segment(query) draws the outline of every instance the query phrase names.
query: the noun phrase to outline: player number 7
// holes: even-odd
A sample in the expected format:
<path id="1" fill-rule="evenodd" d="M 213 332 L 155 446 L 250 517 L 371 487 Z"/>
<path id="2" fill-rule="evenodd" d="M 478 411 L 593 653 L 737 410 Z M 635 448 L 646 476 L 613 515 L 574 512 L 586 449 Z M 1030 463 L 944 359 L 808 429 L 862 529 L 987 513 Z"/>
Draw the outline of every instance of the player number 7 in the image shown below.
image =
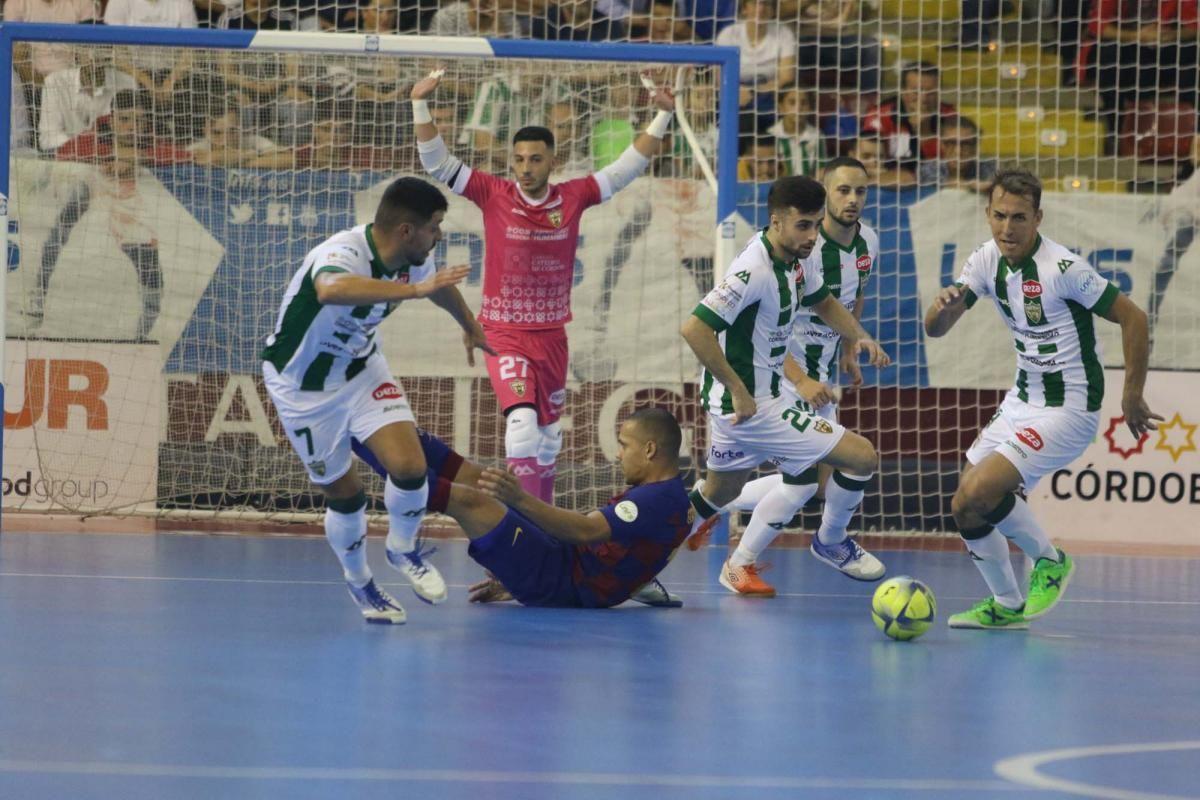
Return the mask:
<path id="1" fill-rule="evenodd" d="M 309 457 L 314 455 L 311 429 L 307 427 L 303 428 L 297 429 L 292 432 L 294 436 L 299 437 L 303 436 L 306 444 Z"/>

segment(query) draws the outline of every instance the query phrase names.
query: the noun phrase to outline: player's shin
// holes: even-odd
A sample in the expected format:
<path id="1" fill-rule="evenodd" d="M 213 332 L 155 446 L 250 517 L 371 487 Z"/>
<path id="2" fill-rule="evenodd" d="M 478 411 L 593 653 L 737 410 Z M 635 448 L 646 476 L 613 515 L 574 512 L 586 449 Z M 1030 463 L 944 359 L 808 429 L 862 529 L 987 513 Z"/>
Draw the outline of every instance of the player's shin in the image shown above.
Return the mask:
<path id="1" fill-rule="evenodd" d="M 540 441 L 536 411 L 531 407 L 523 406 L 509 410 L 506 418 L 505 441 L 506 460 L 509 470 L 518 480 L 523 490 L 532 496 L 540 497 L 541 487 L 537 457 Z"/>
<path id="2" fill-rule="evenodd" d="M 367 564 L 365 543 L 367 532 L 367 523 L 365 511 L 367 500 L 363 491 L 350 498 L 327 500 L 324 525 L 327 540 L 341 563 L 346 581 L 357 587 L 362 587 L 371 580 L 372 574 Z"/>
<path id="3" fill-rule="evenodd" d="M 724 508 L 735 511 L 753 511 L 758 504 L 774 489 L 783 483 L 783 474 L 776 473 L 746 483 L 738 497 Z"/>
<path id="4" fill-rule="evenodd" d="M 988 524 L 977 528 L 959 531 L 975 565 L 983 577 L 996 601 L 1001 605 L 1013 610 L 1023 608 L 1024 600 L 1010 558 L 1007 539 Z"/>
<path id="5" fill-rule="evenodd" d="M 1037 521 L 1028 503 L 1015 493 L 1008 493 L 997 507 L 983 516 L 991 524 L 1003 535 L 1014 542 L 1022 551 L 1035 561 L 1040 558 L 1058 559 L 1058 554 L 1045 531 Z"/>
<path id="6" fill-rule="evenodd" d="M 784 479 L 758 503 L 736 549 L 729 559 L 731 564 L 739 567 L 756 563 L 757 559 L 808 500 L 814 496 L 818 487 L 816 470 L 812 469 L 795 478 Z M 804 481 L 800 483 L 789 482 L 793 480 Z"/>
<path id="7" fill-rule="evenodd" d="M 539 441 L 536 458 L 539 483 L 539 490 L 537 495 L 544 503 L 553 504 L 555 479 L 556 475 L 556 458 L 562 447 L 562 435 L 560 423 L 556 421 L 548 425 L 539 427 Z"/>
<path id="8" fill-rule="evenodd" d="M 836 469 L 826 485 L 824 507 L 821 525 L 817 534 L 819 541 L 825 545 L 838 544 L 847 538 L 847 528 L 853 515 L 862 503 L 866 486 L 871 477 L 846 474 Z"/>
<path id="9" fill-rule="evenodd" d="M 387 538 L 387 549 L 394 553 L 407 553 L 415 550 L 417 533 L 425 515 L 429 486 L 425 475 L 418 478 L 399 482 L 392 476 L 385 481 L 384 499 L 389 518 L 389 532 Z"/>

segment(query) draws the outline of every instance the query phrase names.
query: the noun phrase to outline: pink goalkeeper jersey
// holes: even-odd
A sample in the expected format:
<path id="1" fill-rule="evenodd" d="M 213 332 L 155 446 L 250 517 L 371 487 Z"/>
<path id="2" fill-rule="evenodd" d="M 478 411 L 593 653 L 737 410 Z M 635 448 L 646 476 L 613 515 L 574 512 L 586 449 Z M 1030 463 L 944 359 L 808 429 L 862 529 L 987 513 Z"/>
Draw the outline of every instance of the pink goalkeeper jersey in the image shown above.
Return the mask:
<path id="1" fill-rule="evenodd" d="M 525 199 L 516 182 L 462 166 L 459 174 L 449 182 L 452 190 L 474 202 L 483 212 L 485 243 L 483 298 L 478 320 L 486 326 L 527 330 L 560 328 L 571 320 L 570 301 L 580 221 L 583 211 L 604 201 L 599 183 L 592 175 L 558 184 L 550 184 L 548 194 L 542 202 L 534 204 Z"/>

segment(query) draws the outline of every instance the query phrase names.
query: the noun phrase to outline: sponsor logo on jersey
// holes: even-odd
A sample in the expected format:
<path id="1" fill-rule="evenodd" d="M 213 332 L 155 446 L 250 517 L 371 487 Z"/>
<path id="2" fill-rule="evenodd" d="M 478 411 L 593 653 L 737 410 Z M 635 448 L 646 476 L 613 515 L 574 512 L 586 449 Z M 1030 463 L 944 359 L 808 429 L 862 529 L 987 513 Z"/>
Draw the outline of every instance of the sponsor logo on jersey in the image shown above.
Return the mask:
<path id="1" fill-rule="evenodd" d="M 818 432 L 824 434 L 831 434 L 833 431 L 832 425 L 826 420 L 818 418 L 814 421 L 813 428 Z"/>
<path id="2" fill-rule="evenodd" d="M 871 258 L 867 255 L 864 255 L 857 258 L 856 265 L 857 270 L 861 272 L 869 272 L 872 264 Z"/>
<path id="3" fill-rule="evenodd" d="M 638 508 L 634 502 L 627 500 L 623 500 L 614 506 L 614 512 L 618 518 L 625 522 L 630 523 L 636 520 L 638 513 Z"/>
<path id="4" fill-rule="evenodd" d="M 309 468 L 317 477 L 323 477 L 326 473 L 326 463 L 322 460 L 315 460 L 307 463 Z"/>
<path id="5" fill-rule="evenodd" d="M 553 405 L 564 405 L 566 396 L 565 389 L 560 389 L 551 393 L 549 397 L 549 402 Z"/>
<path id="6" fill-rule="evenodd" d="M 1044 441 L 1038 432 L 1033 427 L 1027 427 L 1016 432 L 1016 438 L 1029 447 L 1036 451 L 1040 451 L 1044 445 Z"/>
<path id="7" fill-rule="evenodd" d="M 375 400 L 398 399 L 403 397 L 403 392 L 399 387 L 392 383 L 383 383 L 373 391 L 372 396 Z"/>
<path id="8" fill-rule="evenodd" d="M 738 451 L 731 449 L 723 450 L 719 450 L 714 447 L 710 447 L 710 457 L 714 459 L 723 460 L 728 459 L 741 458 L 745 455 L 743 451 Z"/>
<path id="9" fill-rule="evenodd" d="M 563 221 L 563 217 L 562 210 L 552 210 L 547 213 L 547 219 L 554 228 L 560 227 Z"/>
<path id="10" fill-rule="evenodd" d="M 510 381 L 509 387 L 514 394 L 518 397 L 524 397 L 526 390 L 526 382 L 520 379 Z"/>
<path id="11" fill-rule="evenodd" d="M 1027 280 L 1022 283 L 1022 293 L 1027 298 L 1036 298 L 1041 296 L 1043 289 L 1039 281 L 1030 279 L 1032 280 Z"/>

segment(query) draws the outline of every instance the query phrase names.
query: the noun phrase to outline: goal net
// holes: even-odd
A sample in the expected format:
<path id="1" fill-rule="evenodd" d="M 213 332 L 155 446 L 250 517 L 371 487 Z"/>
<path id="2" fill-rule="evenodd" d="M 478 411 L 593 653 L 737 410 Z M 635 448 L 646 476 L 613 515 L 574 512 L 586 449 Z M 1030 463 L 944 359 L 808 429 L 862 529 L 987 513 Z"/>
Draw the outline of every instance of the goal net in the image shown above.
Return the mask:
<path id="1" fill-rule="evenodd" d="M 338 231 L 370 220 L 384 187 L 399 174 L 421 175 L 407 95 L 411 84 L 438 64 L 448 70 L 432 104 L 442 135 L 464 162 L 506 176 L 510 136 L 523 125 L 547 125 L 558 140 L 556 179 L 585 175 L 615 159 L 654 114 L 641 73 L 664 85 L 679 82 L 706 160 L 732 174 L 734 151 L 717 134 L 717 102 L 724 70 L 737 73 L 729 52 L 703 48 L 576 46 L 309 34 L 258 35 L 248 50 L 249 34 L 172 34 L 174 46 L 126 46 L 118 33 L 95 29 L 66 49 L 82 76 L 88 101 L 63 111 L 60 83 L 49 78 L 37 97 L 38 137 L 14 138 L 8 154 L 8 275 L 5 323 L 4 511 L 66 511 L 79 514 L 302 515 L 320 506 L 262 388 L 260 354 L 290 279 L 308 250 Z M 568 508 L 587 508 L 605 502 L 617 484 L 615 426 L 639 404 L 652 402 L 672 409 L 689 428 L 688 453 L 705 443 L 696 426 L 695 362 L 678 335 L 681 322 L 712 282 L 719 205 L 732 206 L 733 180 L 726 198 L 702 178 L 688 144 L 674 140 L 646 175 L 583 218 L 573 296 L 572 354 L 557 495 Z M 419 424 L 477 460 L 503 461 L 502 418 L 483 369 L 468 367 L 456 323 L 432 303 L 410 302 L 380 326 L 381 348 L 408 393 Z M 451 203 L 436 261 L 473 267 L 462 289 L 469 305 L 478 310 L 484 247 L 480 211 L 442 187 Z M 534 321 L 546 302 L 532 291 L 513 306 Z M 28 111 L 29 95 L 17 88 L 13 106 Z"/>

